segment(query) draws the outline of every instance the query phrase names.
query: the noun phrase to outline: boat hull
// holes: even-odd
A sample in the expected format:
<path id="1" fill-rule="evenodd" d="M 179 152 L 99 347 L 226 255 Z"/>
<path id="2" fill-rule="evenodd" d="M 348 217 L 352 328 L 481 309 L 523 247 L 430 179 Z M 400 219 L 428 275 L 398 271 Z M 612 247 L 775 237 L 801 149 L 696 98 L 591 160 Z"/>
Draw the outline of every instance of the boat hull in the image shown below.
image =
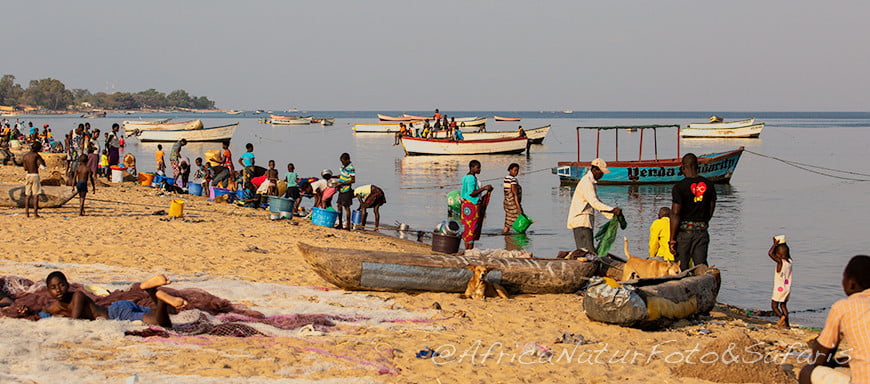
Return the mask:
<path id="1" fill-rule="evenodd" d="M 755 124 L 755 118 L 748 119 L 735 121 L 724 122 L 702 123 L 692 123 L 688 124 L 687 128 L 706 129 L 725 129 L 736 128 Z"/>
<path id="2" fill-rule="evenodd" d="M 490 154 L 519 154 L 523 152 L 527 149 L 528 143 L 527 139 L 518 137 L 507 139 L 494 139 L 474 140 L 452 141 L 444 139 L 428 139 L 409 137 L 403 137 L 401 141 L 406 155 L 467 155 Z"/>
<path id="3" fill-rule="evenodd" d="M 418 120 L 414 117 L 409 117 L 405 116 L 399 117 L 394 117 L 381 114 L 377 114 L 380 121 L 388 121 L 403 122 L 407 121 Z"/>
<path id="4" fill-rule="evenodd" d="M 492 132 L 463 132 L 463 136 L 465 140 L 501 139 L 512 138 L 518 137 L 518 131 L 494 131 Z M 547 126 L 526 130 L 527 139 L 533 144 L 541 144 L 552 126 L 548 125 Z M 447 138 L 447 131 L 440 130 L 434 132 L 434 138 Z"/>
<path id="5" fill-rule="evenodd" d="M 680 275 L 661 278 L 642 279 L 625 282 L 616 287 L 609 286 L 604 279 L 593 278 L 590 282 L 583 300 L 584 311 L 591 320 L 612 324 L 649 329 L 659 328 L 670 324 L 677 320 L 687 318 L 694 315 L 707 313 L 714 308 L 721 284 L 720 270 L 702 265 Z M 622 287 L 631 285 L 632 289 Z"/>
<path id="6" fill-rule="evenodd" d="M 197 119 L 197 120 L 184 121 L 171 123 L 145 124 L 135 124 L 131 122 L 130 124 L 125 124 L 125 130 L 135 130 L 142 131 L 163 130 L 171 131 L 182 130 L 191 130 L 202 129 L 203 127 L 202 121 Z"/>
<path id="7" fill-rule="evenodd" d="M 573 260 L 470 257 L 441 254 L 417 254 L 315 247 L 301 242 L 298 247 L 306 261 L 316 273 L 330 283 L 347 290 L 396 291 L 425 291 L 463 293 L 472 274 L 465 267 L 473 264 L 494 268 L 487 275 L 487 280 L 501 284 L 510 293 L 542 294 L 547 293 L 573 293 L 580 289 L 598 269 L 598 261 Z"/>
<path id="8" fill-rule="evenodd" d="M 758 138 L 760 135 L 764 127 L 764 123 L 750 125 L 730 128 L 696 128 L 691 126 L 680 131 L 680 136 L 686 138 Z"/>
<path id="9" fill-rule="evenodd" d="M 53 208 L 61 206 L 73 198 L 76 194 L 72 187 L 66 186 L 42 186 L 43 194 L 37 195 L 40 208 Z M 19 208 L 24 208 L 25 204 L 25 187 L 22 185 L 0 185 L 0 206 L 4 207 Z"/>
<path id="10" fill-rule="evenodd" d="M 271 125 L 307 125 L 311 124 L 311 118 L 298 118 L 296 119 L 275 119 L 271 120 Z"/>
<path id="11" fill-rule="evenodd" d="M 504 117 L 494 116 L 494 120 L 498 122 L 507 121 L 521 121 L 521 118 L 516 118 Z"/>
<path id="12" fill-rule="evenodd" d="M 138 139 L 143 142 L 174 142 L 183 139 L 189 142 L 206 142 L 227 141 L 231 139 L 239 123 L 236 123 L 222 126 L 189 130 L 165 130 L 143 131 L 139 132 Z"/>
<path id="13" fill-rule="evenodd" d="M 680 168 L 681 164 L 681 158 L 635 161 L 619 161 L 607 162 L 611 173 L 606 174 L 597 182 L 601 185 L 673 184 L 684 178 Z M 741 147 L 732 151 L 702 155 L 698 156 L 700 175 L 715 183 L 729 183 L 744 148 Z M 559 162 L 555 172 L 563 184 L 572 184 L 577 183 L 591 166 L 590 162 Z"/>

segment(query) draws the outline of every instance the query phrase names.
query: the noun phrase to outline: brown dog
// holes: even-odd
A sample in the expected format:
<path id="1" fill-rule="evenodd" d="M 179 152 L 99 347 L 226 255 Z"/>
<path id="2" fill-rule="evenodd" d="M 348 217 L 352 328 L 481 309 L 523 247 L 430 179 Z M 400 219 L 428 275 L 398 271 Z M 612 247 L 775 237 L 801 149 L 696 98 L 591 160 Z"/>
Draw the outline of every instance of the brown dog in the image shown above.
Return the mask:
<path id="1" fill-rule="evenodd" d="M 467 285 L 466 292 L 461 296 L 465 298 L 478 299 L 485 300 L 486 296 L 493 297 L 498 296 L 506 299 L 510 298 L 504 288 L 499 284 L 486 281 L 486 274 L 494 268 L 475 265 L 469 265 L 464 267 L 473 273 Z"/>
<path id="2" fill-rule="evenodd" d="M 624 237 L 624 251 L 627 258 L 627 262 L 623 268 L 623 272 L 622 281 L 631 280 L 637 278 L 652 278 L 679 274 L 681 271 L 679 265 L 680 264 L 651 259 L 644 259 L 636 257 L 632 257 L 629 252 L 628 245 L 628 239 Z"/>

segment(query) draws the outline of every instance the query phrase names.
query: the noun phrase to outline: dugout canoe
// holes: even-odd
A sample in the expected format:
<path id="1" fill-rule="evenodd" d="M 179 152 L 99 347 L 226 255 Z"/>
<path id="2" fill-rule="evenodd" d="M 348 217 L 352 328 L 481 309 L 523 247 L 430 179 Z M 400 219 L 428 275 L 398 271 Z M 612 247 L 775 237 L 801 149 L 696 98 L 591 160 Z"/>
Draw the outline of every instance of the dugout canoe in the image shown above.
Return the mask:
<path id="1" fill-rule="evenodd" d="M 302 243 L 298 247 L 304 258 L 314 271 L 328 282 L 346 290 L 395 291 L 425 291 L 463 293 L 472 274 L 465 267 L 471 265 L 480 265 L 495 268 L 486 275 L 489 280 L 500 284 L 510 293 L 542 294 L 547 293 L 572 293 L 578 291 L 598 269 L 599 262 L 582 260 L 501 258 L 457 256 L 444 254 L 405 253 L 318 247 Z"/>
<path id="2" fill-rule="evenodd" d="M 71 186 L 42 186 L 43 194 L 38 195 L 39 204 L 39 208 L 53 208 L 61 206 L 73 198 L 76 194 Z M 25 195 L 24 197 L 25 187 L 22 185 L 0 185 L 0 206 L 4 207 L 19 208 L 24 208 L 25 204 Z"/>
<path id="3" fill-rule="evenodd" d="M 202 129 L 203 125 L 201 120 L 198 119 L 192 120 L 177 122 L 149 123 L 146 122 L 142 123 L 130 121 L 126 122 L 124 127 L 125 131 L 139 131 L 162 130 L 195 130 Z"/>
<path id="4" fill-rule="evenodd" d="M 592 320 L 606 323 L 645 329 L 652 329 L 666 326 L 677 320 L 700 314 L 708 313 L 715 305 L 721 283 L 720 270 L 701 265 L 674 276 L 634 280 L 618 283 L 614 279 L 595 277 L 591 278 L 583 300 L 584 309 L 588 317 Z"/>
<path id="5" fill-rule="evenodd" d="M 136 131 L 135 134 L 141 142 L 173 142 L 184 139 L 188 142 L 211 142 L 226 141 L 231 139 L 239 123 L 236 123 L 215 127 L 204 128 L 200 129 L 164 130 L 156 130 Z"/>

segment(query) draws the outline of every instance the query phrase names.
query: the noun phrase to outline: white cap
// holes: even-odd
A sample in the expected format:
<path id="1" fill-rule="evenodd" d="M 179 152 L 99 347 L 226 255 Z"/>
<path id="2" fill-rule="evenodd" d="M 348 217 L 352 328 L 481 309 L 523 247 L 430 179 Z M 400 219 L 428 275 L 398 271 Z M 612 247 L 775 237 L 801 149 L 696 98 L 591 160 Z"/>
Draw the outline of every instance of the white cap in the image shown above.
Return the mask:
<path id="1" fill-rule="evenodd" d="M 592 166 L 596 166 L 597 167 L 605 174 L 609 173 L 610 171 L 607 167 L 606 163 L 603 159 L 599 158 L 595 158 L 591 163 Z"/>

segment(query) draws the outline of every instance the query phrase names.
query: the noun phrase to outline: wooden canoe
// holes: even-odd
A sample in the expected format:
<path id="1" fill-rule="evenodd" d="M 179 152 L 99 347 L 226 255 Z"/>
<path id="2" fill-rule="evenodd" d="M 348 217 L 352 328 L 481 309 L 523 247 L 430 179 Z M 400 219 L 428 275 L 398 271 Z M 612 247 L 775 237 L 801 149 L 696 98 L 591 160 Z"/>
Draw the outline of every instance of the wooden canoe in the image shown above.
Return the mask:
<path id="1" fill-rule="evenodd" d="M 676 320 L 685 318 L 698 314 L 708 313 L 715 305 L 721 283 L 720 270 L 701 265 L 675 276 L 635 280 L 617 283 L 613 279 L 603 278 L 592 278 L 585 293 L 583 305 L 587 315 L 591 320 L 613 324 L 648 329 L 666 326 Z"/>
<path id="2" fill-rule="evenodd" d="M 503 117 L 498 116 L 494 116 L 494 120 L 497 121 L 521 121 L 521 118 Z"/>
<path id="3" fill-rule="evenodd" d="M 402 137 L 401 142 L 406 155 L 468 155 L 491 154 L 519 154 L 525 151 L 528 146 L 528 139 L 520 137 L 497 139 L 468 140 L 454 141 L 444 139 L 429 139 L 410 137 Z"/>
<path id="4" fill-rule="evenodd" d="M 38 195 L 39 204 L 39 208 L 51 208 L 60 207 L 74 197 L 76 194 L 71 186 L 42 186 L 43 194 Z M 25 198 L 24 194 L 25 188 L 23 185 L 0 185 L 0 206 L 16 208 L 24 208 L 25 204 Z"/>
<path id="5" fill-rule="evenodd" d="M 236 123 L 228 125 L 198 129 L 166 130 L 153 130 L 139 131 L 136 135 L 141 142 L 174 142 L 183 139 L 189 142 L 209 142 L 226 141 L 231 139 L 239 123 Z"/>
<path id="6" fill-rule="evenodd" d="M 598 261 L 551 259 L 494 258 L 458 256 L 443 254 L 418 254 L 316 247 L 301 242 L 298 247 L 306 261 L 316 273 L 330 283 L 347 290 L 396 291 L 427 291 L 463 293 L 472 274 L 465 267 L 469 265 L 480 265 L 495 268 L 486 275 L 488 280 L 499 283 L 509 292 L 534 294 L 553 293 L 573 293 L 580 289 L 598 269 Z"/>
<path id="7" fill-rule="evenodd" d="M 519 137 L 518 135 L 518 131 L 495 131 L 477 132 L 471 131 L 469 132 L 463 132 L 464 140 L 498 139 Z M 542 144 L 551 127 L 549 124 L 545 126 L 526 130 L 526 136 L 531 144 Z M 447 138 L 447 130 L 440 130 L 432 132 L 432 138 Z"/>
<path id="8" fill-rule="evenodd" d="M 161 130 L 193 130 L 202 129 L 203 125 L 200 119 L 186 121 L 176 122 L 152 123 L 144 123 L 142 124 L 130 122 L 125 123 L 125 131 L 130 131 L 134 132 L 138 131 Z"/>

